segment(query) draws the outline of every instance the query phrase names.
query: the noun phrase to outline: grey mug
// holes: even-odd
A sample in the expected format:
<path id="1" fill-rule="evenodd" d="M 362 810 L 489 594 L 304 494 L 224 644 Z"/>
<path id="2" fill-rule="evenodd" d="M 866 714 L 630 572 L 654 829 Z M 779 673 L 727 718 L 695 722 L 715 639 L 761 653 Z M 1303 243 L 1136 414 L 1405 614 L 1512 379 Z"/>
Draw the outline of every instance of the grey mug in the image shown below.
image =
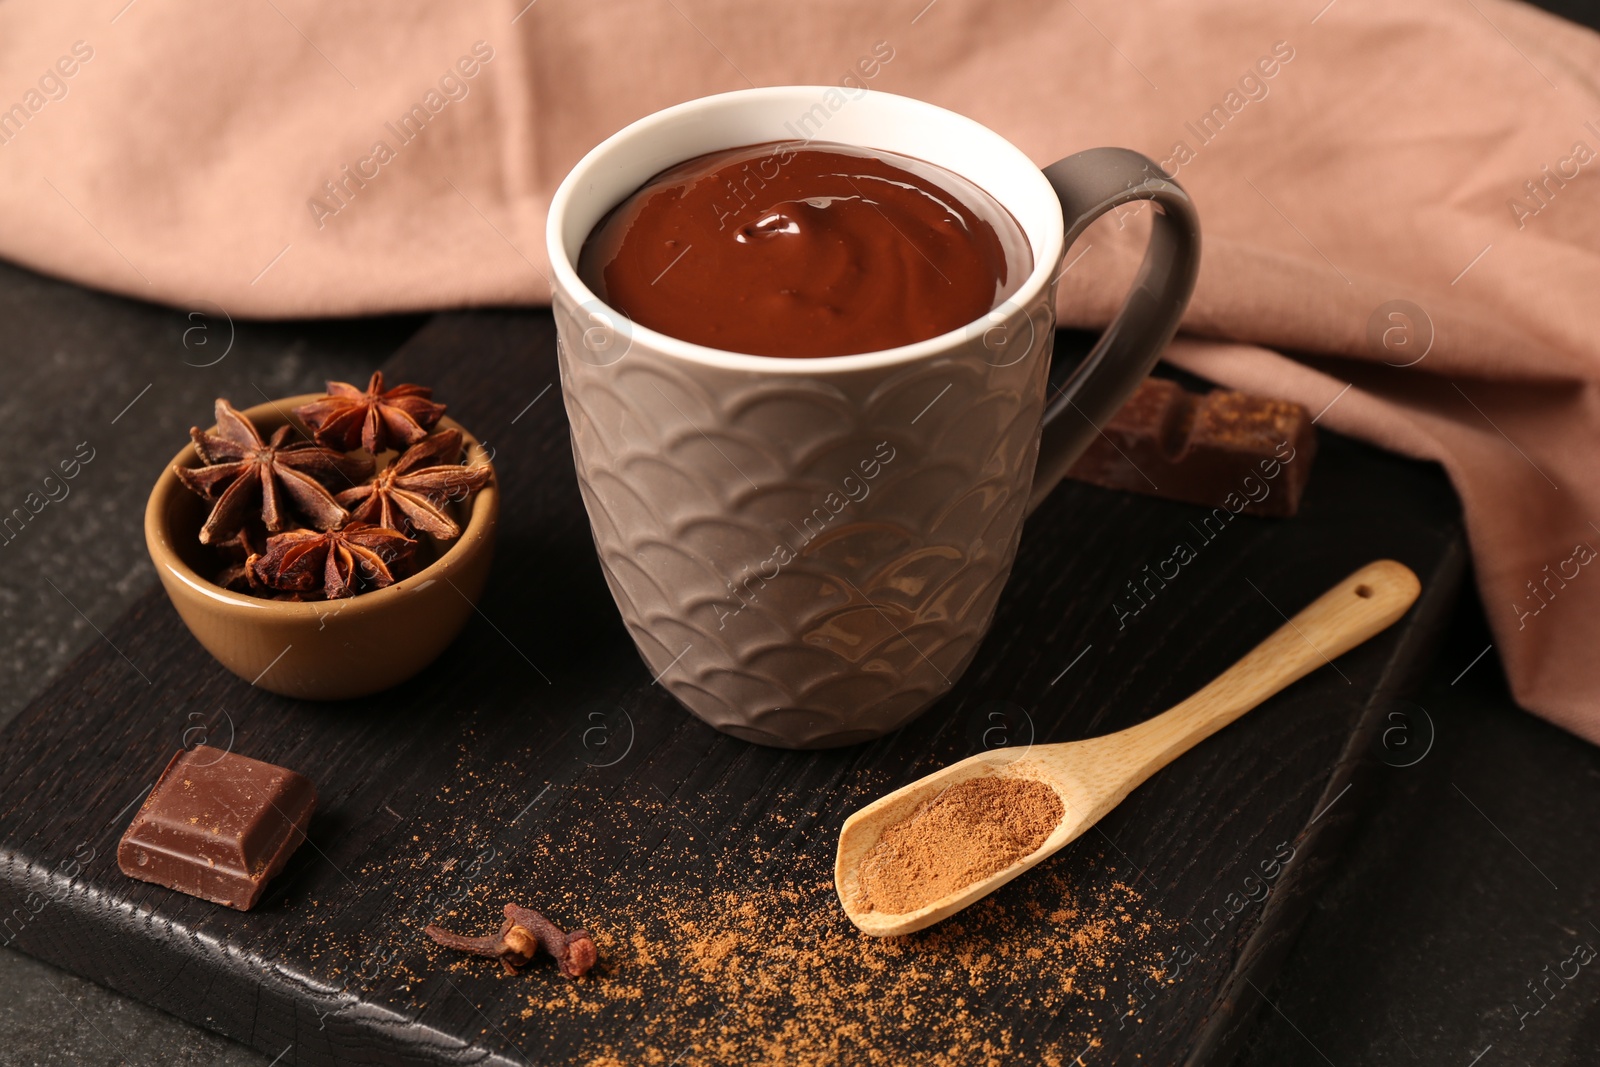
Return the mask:
<path id="1" fill-rule="evenodd" d="M 1081 151 L 1041 171 L 1001 136 L 972 120 L 924 102 L 865 89 L 777 86 L 690 101 L 641 119 L 598 145 L 567 175 L 552 200 L 547 231 L 562 384 L 579 482 L 606 580 L 651 675 L 688 709 L 717 729 L 757 743 L 793 748 L 831 747 L 872 739 L 905 725 L 950 689 L 971 662 L 990 623 L 1014 558 L 1022 523 L 1149 371 L 1174 333 L 1194 286 L 1200 250 L 1197 215 L 1185 191 L 1144 156 L 1118 147 Z M 791 138 L 795 116 L 822 114 L 818 138 L 907 154 L 956 172 L 989 192 L 1010 211 L 1031 244 L 1034 267 L 1014 296 L 968 327 L 893 350 L 835 357 L 787 359 L 711 350 L 638 326 L 590 292 L 574 269 L 583 242 L 604 213 L 666 167 L 712 150 Z M 1096 217 L 1135 199 L 1155 203 L 1151 240 L 1130 296 L 1094 348 L 1059 391 L 1048 385 L 1056 281 L 1067 248 Z"/>

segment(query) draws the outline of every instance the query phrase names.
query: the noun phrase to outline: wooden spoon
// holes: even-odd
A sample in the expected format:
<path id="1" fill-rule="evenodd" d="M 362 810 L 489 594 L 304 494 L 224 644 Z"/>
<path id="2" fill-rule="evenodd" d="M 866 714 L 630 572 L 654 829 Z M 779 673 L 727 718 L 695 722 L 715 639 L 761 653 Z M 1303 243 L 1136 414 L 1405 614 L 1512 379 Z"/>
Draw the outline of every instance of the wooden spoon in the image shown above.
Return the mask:
<path id="1" fill-rule="evenodd" d="M 906 934 L 937 923 L 1004 885 L 1078 837 L 1158 769 L 1303 676 L 1387 628 L 1405 614 L 1420 592 L 1418 577 L 1401 563 L 1385 560 L 1366 565 L 1325 593 L 1205 687 L 1161 715 L 1120 732 L 1082 741 L 983 752 L 942 769 L 877 800 L 848 817 L 841 830 L 835 868 L 836 888 L 847 916 L 863 931 L 876 936 Z M 903 821 L 950 786 L 970 778 L 994 775 L 1040 780 L 1055 789 L 1065 810 L 1061 821 L 1036 852 L 963 889 L 911 912 L 889 913 L 873 909 L 859 881 L 862 864 L 885 830 Z"/>

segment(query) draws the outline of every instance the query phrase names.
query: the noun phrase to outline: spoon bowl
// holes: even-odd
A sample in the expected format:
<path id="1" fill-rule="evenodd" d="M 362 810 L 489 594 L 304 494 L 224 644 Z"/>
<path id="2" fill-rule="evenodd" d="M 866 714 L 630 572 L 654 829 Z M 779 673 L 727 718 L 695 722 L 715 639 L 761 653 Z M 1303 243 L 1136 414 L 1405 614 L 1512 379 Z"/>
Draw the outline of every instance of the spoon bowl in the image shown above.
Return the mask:
<path id="1" fill-rule="evenodd" d="M 1420 593 L 1420 582 L 1404 564 L 1386 560 L 1368 564 L 1329 590 L 1201 690 L 1162 714 L 1117 733 L 1081 741 L 983 752 L 951 765 L 876 800 L 851 815 L 841 827 L 835 870 L 836 889 L 846 914 L 861 931 L 877 937 L 911 933 L 941 921 L 1006 884 L 1077 838 L 1151 775 L 1190 748 L 1300 678 L 1392 625 L 1405 614 Z M 1050 786 L 1062 802 L 1063 817 L 1035 851 L 963 888 L 907 913 L 878 910 L 862 885 L 861 868 L 885 831 L 906 821 L 949 788 L 967 779 L 988 776 L 1034 779 Z"/>

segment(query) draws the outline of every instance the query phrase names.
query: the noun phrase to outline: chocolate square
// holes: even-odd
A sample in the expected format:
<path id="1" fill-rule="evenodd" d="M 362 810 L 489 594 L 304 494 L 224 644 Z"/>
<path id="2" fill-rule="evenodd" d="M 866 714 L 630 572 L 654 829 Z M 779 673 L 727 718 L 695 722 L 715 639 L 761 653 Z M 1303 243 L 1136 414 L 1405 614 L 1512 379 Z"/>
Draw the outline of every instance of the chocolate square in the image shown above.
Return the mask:
<path id="1" fill-rule="evenodd" d="M 1066 477 L 1105 487 L 1261 516 L 1290 518 L 1297 513 L 1316 450 L 1315 430 L 1308 410 L 1291 402 L 1225 390 L 1194 395 L 1170 380 L 1147 379 L 1094 439 Z"/>
<path id="2" fill-rule="evenodd" d="M 258 901 L 268 881 L 280 871 L 303 839 L 316 805 L 316 789 L 309 779 L 291 770 L 203 745 L 179 751 L 171 760 L 119 842 L 118 865 L 125 875 L 240 910 L 248 910 Z"/>

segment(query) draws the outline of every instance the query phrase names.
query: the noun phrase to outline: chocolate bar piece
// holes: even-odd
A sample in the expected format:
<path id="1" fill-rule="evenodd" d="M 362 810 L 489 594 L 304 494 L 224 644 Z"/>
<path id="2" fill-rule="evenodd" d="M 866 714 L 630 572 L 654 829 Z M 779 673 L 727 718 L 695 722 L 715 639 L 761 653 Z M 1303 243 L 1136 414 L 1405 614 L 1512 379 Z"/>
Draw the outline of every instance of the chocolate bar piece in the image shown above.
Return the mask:
<path id="1" fill-rule="evenodd" d="M 1290 517 L 1296 514 L 1316 450 L 1315 430 L 1307 410 L 1296 403 L 1225 390 L 1195 395 L 1169 380 L 1147 379 L 1068 472 L 1068 477 L 1100 486 L 1261 516 Z"/>
<path id="2" fill-rule="evenodd" d="M 316 804 L 316 790 L 310 780 L 292 770 L 202 745 L 175 754 L 120 840 L 117 863 L 124 874 L 239 910 L 249 910 L 304 838 Z"/>

